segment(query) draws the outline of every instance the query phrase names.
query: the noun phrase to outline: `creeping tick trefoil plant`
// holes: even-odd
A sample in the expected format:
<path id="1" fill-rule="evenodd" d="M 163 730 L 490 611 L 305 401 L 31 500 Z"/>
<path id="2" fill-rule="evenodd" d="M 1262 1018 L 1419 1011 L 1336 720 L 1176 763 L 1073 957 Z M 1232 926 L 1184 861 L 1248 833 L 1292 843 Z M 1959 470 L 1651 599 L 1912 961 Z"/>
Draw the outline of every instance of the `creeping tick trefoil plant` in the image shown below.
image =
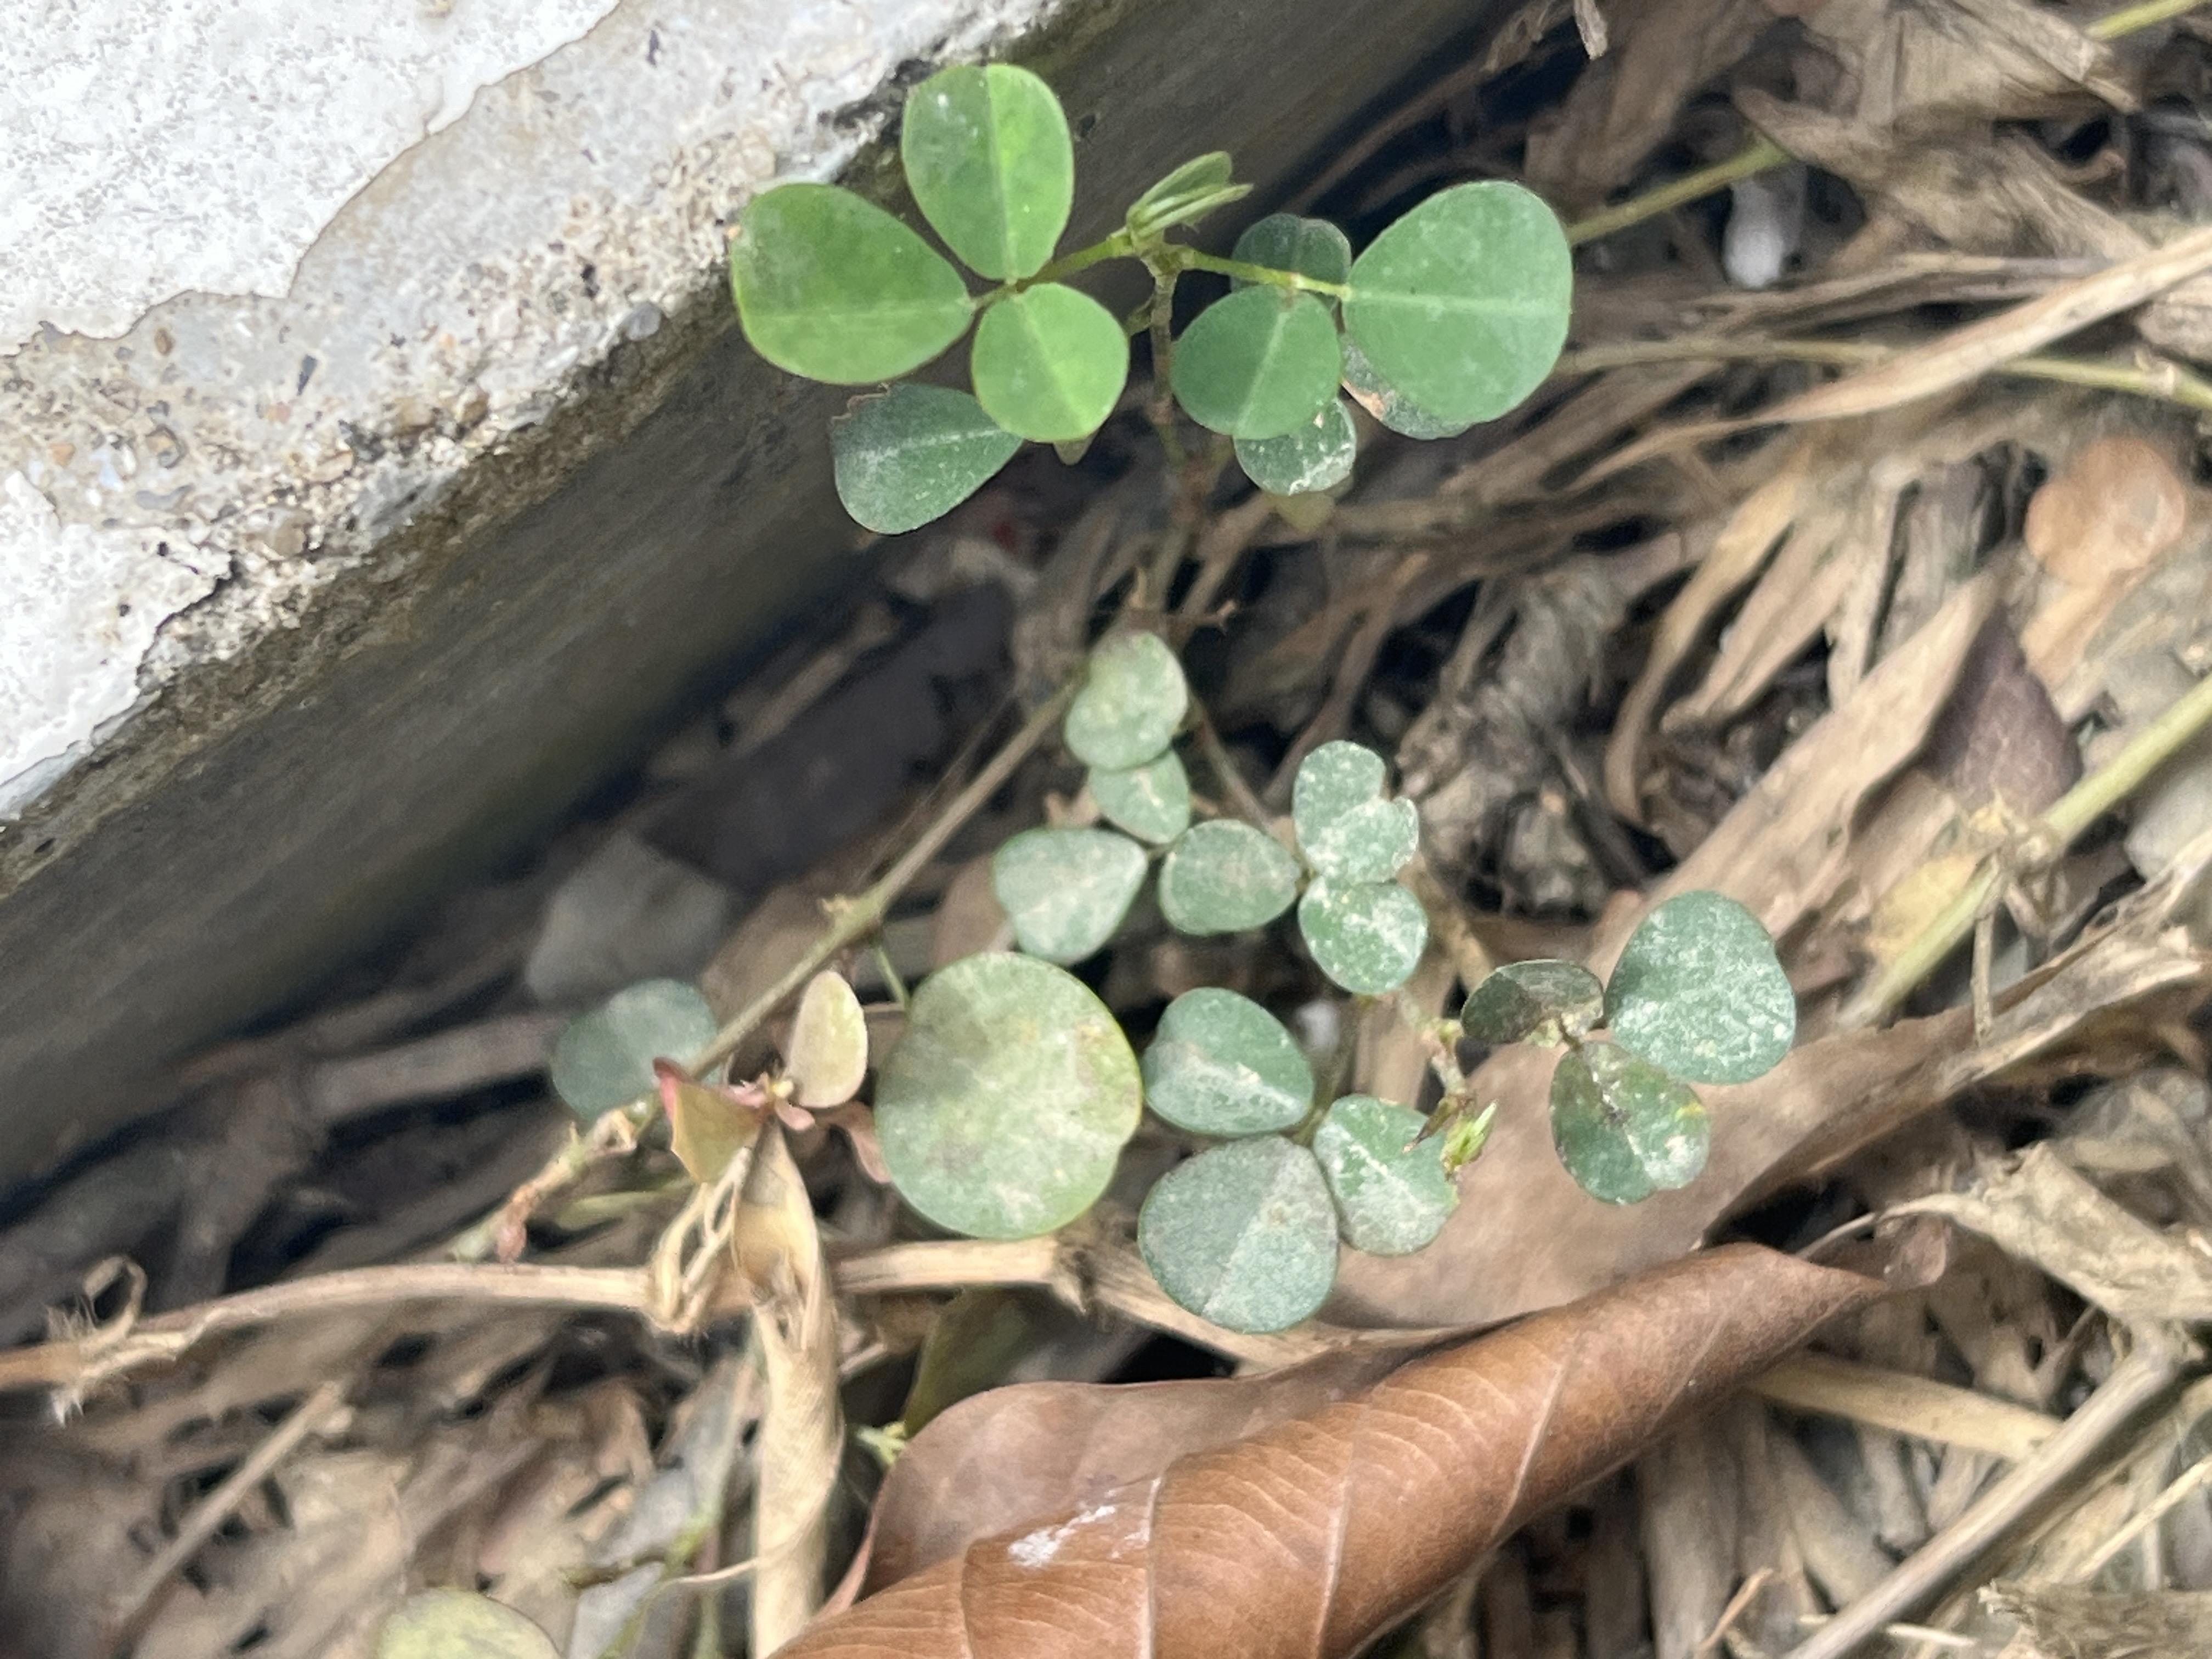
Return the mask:
<path id="1" fill-rule="evenodd" d="M 781 1073 L 718 1095 L 659 1062 L 678 1152 L 697 1177 L 709 1180 L 749 1121 L 823 1109 L 929 1221 L 958 1233 L 1014 1239 L 1076 1221 L 1105 1190 L 1146 1107 L 1200 1149 L 1161 1179 L 1145 1198 L 1138 1246 L 1155 1278 L 1177 1303 L 1225 1328 L 1279 1330 L 1312 1314 L 1328 1295 L 1340 1248 L 1402 1255 L 1428 1244 L 1458 1200 L 1453 1173 L 1478 1155 L 1496 1107 L 1481 1105 L 1451 1057 L 1461 1039 L 1563 1050 L 1549 1088 L 1553 1142 L 1571 1176 L 1595 1199 L 1630 1204 L 1703 1170 L 1711 1135 L 1705 1106 L 1688 1086 L 1763 1073 L 1787 1053 L 1795 1029 L 1794 997 L 1760 923 L 1731 900 L 1709 891 L 1678 894 L 1654 909 L 1630 939 L 1608 980 L 1555 960 L 1509 963 L 1486 976 L 1454 1020 L 1425 1022 L 1445 1092 L 1436 1111 L 1319 1088 L 1308 1058 L 1283 1024 L 1259 1004 L 1225 988 L 1194 988 L 1170 1003 L 1140 1060 L 1107 1006 L 1068 967 L 1107 945 L 1149 878 L 1170 927 L 1195 936 L 1271 927 L 1295 909 L 1295 933 L 1316 969 L 1358 999 L 1391 997 L 1414 971 L 1430 919 L 1400 877 L 1418 848 L 1419 816 L 1389 792 L 1383 758 L 1348 741 L 1310 752 L 1297 769 L 1288 825 L 1193 817 L 1193 794 L 1176 742 L 1194 720 L 1189 690 L 1175 652 L 1159 635 L 1117 629 L 1091 652 L 1061 729 L 1103 824 L 1028 830 L 994 856 L 993 885 L 1019 949 L 961 959 L 917 988 L 902 1039 L 882 1057 L 870 1121 L 853 1102 L 868 1061 L 865 1026 L 848 988 L 818 981 L 806 994 Z M 859 398 L 831 431 L 838 490 L 861 524 L 886 533 L 911 529 L 951 509 L 1030 441 L 1085 441 L 1120 404 L 1133 334 L 1150 334 L 1155 376 L 1198 425 L 1232 439 L 1239 464 L 1262 489 L 1284 496 L 1326 489 L 1347 477 L 1354 459 L 1346 389 L 1386 426 L 1436 438 L 1519 404 L 1548 373 L 1565 337 L 1571 271 L 1558 221 L 1535 196 L 1506 182 L 1463 184 L 1427 198 L 1353 254 L 1334 226 L 1288 215 L 1262 220 L 1223 259 L 1168 239 L 1246 191 L 1212 154 L 1177 168 L 1128 208 L 1121 228 L 1090 246 L 1055 256 L 1073 198 L 1072 143 L 1058 100 L 1037 77 L 1014 67 L 952 67 L 911 94 L 901 155 L 915 201 L 945 247 L 991 286 L 975 293 L 961 272 L 910 228 L 850 191 L 789 184 L 763 193 L 744 212 L 730 255 L 737 307 L 747 337 L 769 361 L 811 379 L 854 386 L 897 380 L 973 331 L 970 392 L 908 381 Z M 556 1088 L 589 1116 L 656 1086 L 656 1057 L 696 1051 L 714 1024 L 690 987 L 647 981 L 579 1018 L 556 1054 Z M 1154 279 L 1152 300 L 1125 322 L 1065 280 L 1113 258 L 1140 260 Z M 1224 273 L 1237 284 L 1170 337 L 1176 278 L 1191 270 Z"/>

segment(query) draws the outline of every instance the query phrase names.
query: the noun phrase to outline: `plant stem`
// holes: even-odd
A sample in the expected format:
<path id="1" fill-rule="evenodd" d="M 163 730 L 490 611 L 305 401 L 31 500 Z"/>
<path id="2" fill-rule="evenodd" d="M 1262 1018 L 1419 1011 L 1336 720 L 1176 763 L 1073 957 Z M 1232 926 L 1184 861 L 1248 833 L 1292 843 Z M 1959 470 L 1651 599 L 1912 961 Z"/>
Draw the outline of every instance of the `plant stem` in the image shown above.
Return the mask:
<path id="1" fill-rule="evenodd" d="M 2088 22 L 2081 31 L 2092 40 L 2108 41 L 2170 21 L 2201 7 L 2207 0 L 2141 0 L 2140 3 L 2126 7 Z"/>
<path id="2" fill-rule="evenodd" d="M 1146 417 L 1158 439 L 1170 471 L 1179 474 L 1186 464 L 1186 455 L 1176 425 L 1170 382 L 1174 343 L 1171 327 L 1173 298 L 1178 274 L 1174 267 L 1158 264 L 1148 258 L 1146 262 L 1155 285 L 1149 309 L 1148 324 L 1152 356 L 1152 388 L 1146 404 Z"/>
<path id="3" fill-rule="evenodd" d="M 2129 741 L 2117 756 L 2079 782 L 2042 815 L 2032 839 L 2044 842 L 2053 857 L 2128 795 L 2212 721 L 2212 675 L 2207 675 Z M 1871 1024 L 1899 1004 L 1967 935 L 2001 885 L 2014 874 L 2001 854 L 1992 856 L 1969 884 L 1927 923 L 1894 961 L 1843 1011 L 1839 1024 L 1845 1030 Z"/>
<path id="4" fill-rule="evenodd" d="M 1579 245 L 1636 224 L 1789 161 L 1790 155 L 1762 134 L 1735 155 L 1602 210 L 1566 227 L 1566 236 L 1571 245 Z"/>
<path id="5" fill-rule="evenodd" d="M 1202 270 L 1296 291 L 1317 293 L 1340 300 L 1350 298 L 1352 291 L 1349 285 L 1310 277 L 1299 273 L 1211 255 L 1181 244 L 1164 244 L 1153 257 L 1171 269 Z"/>

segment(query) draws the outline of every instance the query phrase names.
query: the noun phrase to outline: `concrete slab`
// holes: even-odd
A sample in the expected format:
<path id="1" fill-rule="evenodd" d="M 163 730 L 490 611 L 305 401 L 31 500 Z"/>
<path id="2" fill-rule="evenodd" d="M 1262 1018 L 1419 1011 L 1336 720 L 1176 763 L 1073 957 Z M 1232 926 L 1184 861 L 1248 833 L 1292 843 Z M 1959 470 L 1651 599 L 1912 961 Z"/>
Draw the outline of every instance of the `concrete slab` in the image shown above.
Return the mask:
<path id="1" fill-rule="evenodd" d="M 1081 133 L 1077 234 L 1096 234 L 1134 191 L 1192 153 L 1224 147 L 1263 185 L 1316 160 L 1351 117 L 1476 21 L 1464 3 L 981 0 L 427 0 L 369 18 L 270 0 L 179 0 L 160 17 L 112 0 L 5 31 L 0 70 L 29 97 L 0 204 L 0 1182 L 39 1167 L 149 1103 L 133 1085 L 155 1066 L 287 994 L 453 878 L 531 831 L 648 738 L 679 702 L 848 568 L 855 538 L 830 497 L 823 425 L 840 398 L 766 368 L 736 338 L 720 275 L 723 226 L 750 194 L 777 177 L 882 176 L 875 139 L 905 82 L 936 62 L 1012 51 L 1055 82 Z"/>

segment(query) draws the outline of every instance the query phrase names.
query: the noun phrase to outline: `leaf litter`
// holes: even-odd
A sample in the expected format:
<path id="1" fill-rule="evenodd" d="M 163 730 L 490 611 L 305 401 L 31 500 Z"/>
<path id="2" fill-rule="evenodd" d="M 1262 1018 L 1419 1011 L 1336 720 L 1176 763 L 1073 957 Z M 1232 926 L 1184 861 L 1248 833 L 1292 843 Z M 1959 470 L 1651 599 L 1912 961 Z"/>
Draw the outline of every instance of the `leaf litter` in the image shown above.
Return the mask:
<path id="1" fill-rule="evenodd" d="M 1344 1653 L 1386 1632 L 1392 1653 L 1676 1659 L 2201 1653 L 2212 1577 L 2212 1395 L 2190 1332 L 2211 1320 L 2212 738 L 2185 740 L 2109 799 L 2100 781 L 2212 672 L 2212 538 L 2203 423 L 2212 409 L 2212 28 L 2184 9 L 1858 0 L 1530 0 L 1478 52 L 1353 142 L 1302 200 L 1366 240 L 1418 192 L 1517 177 L 1577 224 L 1577 316 L 1559 373 L 1518 413 L 1435 444 L 1400 443 L 1364 419 L 1352 478 L 1295 506 L 1218 494 L 1179 524 L 1142 427 L 1117 419 L 1074 467 L 1023 460 L 942 524 L 883 544 L 868 577 L 510 878 L 474 887 L 289 1027 L 196 1055 L 149 1085 L 172 1109 L 0 1209 L 0 1655 L 356 1654 L 420 1590 L 487 1594 L 571 1656 L 848 1651 Z M 977 777 L 1131 595 L 1175 607 L 1197 730 L 1190 811 L 1272 830 L 1304 756 L 1343 738 L 1388 752 L 1419 822 L 1431 941 L 1403 1002 L 1431 1023 L 1496 963 L 1563 958 L 1604 975 L 1649 910 L 1684 890 L 1722 891 L 1771 930 L 1798 1006 L 1798 1046 L 1765 1078 L 1706 1088 L 1711 1158 L 1689 1185 L 1626 1208 L 1595 1203 L 1559 1170 L 1544 1110 L 1555 1055 L 1437 1042 L 1387 1005 L 1357 1006 L 1275 933 L 1178 936 L 1140 899 L 1080 969 L 1140 1047 L 1175 997 L 1224 986 L 1276 1014 L 1346 1091 L 1427 1110 L 1451 1074 L 1498 1115 L 1437 1243 L 1400 1258 L 1345 1253 L 1331 1302 L 1287 1334 L 1240 1337 L 1167 1304 L 1135 1258 L 1134 1200 L 1202 1143 L 1149 1123 L 1096 1212 L 1048 1241 L 937 1240 L 884 1187 L 866 1105 L 911 983 L 952 958 L 1012 944 L 990 855 L 1019 831 L 1093 828 L 1080 763 L 1019 752 L 858 943 L 814 960 L 824 927 Z M 725 1023 L 782 983 L 823 988 L 741 1040 L 729 1087 L 660 1073 L 675 1128 L 578 1127 L 544 1079 L 564 1020 L 644 977 L 693 981 Z M 1188 582 L 1144 589 L 1164 552 L 1193 556 Z"/>

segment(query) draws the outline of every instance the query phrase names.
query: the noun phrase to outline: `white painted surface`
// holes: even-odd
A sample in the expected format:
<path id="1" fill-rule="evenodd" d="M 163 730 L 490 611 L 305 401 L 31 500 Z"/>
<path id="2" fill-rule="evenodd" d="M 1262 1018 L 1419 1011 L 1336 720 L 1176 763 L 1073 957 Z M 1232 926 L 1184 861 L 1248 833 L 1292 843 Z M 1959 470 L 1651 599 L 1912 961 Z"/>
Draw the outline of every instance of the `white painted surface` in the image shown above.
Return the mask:
<path id="1" fill-rule="evenodd" d="M 15 349 L 43 323 L 68 332 L 118 335 L 152 304 L 184 291 L 282 296 L 301 256 L 348 198 L 409 146 L 459 118 L 478 90 L 576 39 L 613 9 L 614 0 L 391 0 L 343 5 L 334 0 L 3 0 L 0 15 L 9 64 L 4 187 L 0 187 L 0 354 Z"/>
<path id="2" fill-rule="evenodd" d="M 390 533 L 440 496 L 476 457 L 548 416 L 607 355 L 716 282 L 727 217 L 774 179 L 831 175 L 878 130 L 881 115 L 836 121 L 911 58 L 967 56 L 1044 15 L 1054 0 L 399 0 L 362 7 L 313 0 L 0 0 L 0 826 L 26 808 L 174 677 L 296 623 L 333 577 L 375 562 Z"/>

